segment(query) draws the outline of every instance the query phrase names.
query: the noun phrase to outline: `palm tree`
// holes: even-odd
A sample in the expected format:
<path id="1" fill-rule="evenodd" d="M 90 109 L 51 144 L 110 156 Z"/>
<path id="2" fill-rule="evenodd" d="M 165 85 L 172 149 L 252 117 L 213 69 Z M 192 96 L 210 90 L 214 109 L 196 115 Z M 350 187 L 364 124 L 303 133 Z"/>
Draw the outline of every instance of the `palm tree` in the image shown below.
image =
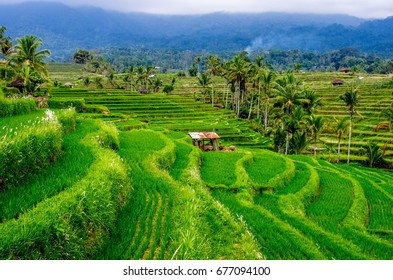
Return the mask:
<path id="1" fill-rule="evenodd" d="M 285 154 L 288 154 L 289 148 L 289 143 L 295 134 L 301 127 L 304 121 L 303 119 L 304 115 L 303 109 L 299 106 L 297 106 L 294 111 L 290 114 L 285 114 L 283 118 L 284 120 L 284 130 L 285 130 L 287 134 L 286 141 Z"/>
<path id="2" fill-rule="evenodd" d="M 234 57 L 233 62 L 232 60 L 227 69 L 228 73 L 228 79 L 234 81 L 236 90 L 235 91 L 235 95 L 236 113 L 238 117 L 240 114 L 240 108 L 241 100 L 244 99 L 244 95 L 246 91 L 246 87 L 247 79 L 250 75 L 252 69 L 250 62 L 246 61 L 239 55 Z"/>
<path id="3" fill-rule="evenodd" d="M 383 158 L 385 155 L 387 147 L 387 142 L 382 149 L 374 142 L 368 141 L 367 146 L 362 148 L 362 152 L 366 157 L 366 161 L 365 161 L 368 167 L 370 167 L 379 166 L 384 164 L 384 160 Z"/>
<path id="4" fill-rule="evenodd" d="M 305 89 L 303 92 L 305 102 L 303 107 L 310 116 L 313 112 L 314 112 L 316 108 L 322 105 L 322 99 L 316 94 L 314 90 L 309 89 Z"/>
<path id="5" fill-rule="evenodd" d="M 352 126 L 352 119 L 353 115 L 355 112 L 354 107 L 358 104 L 359 98 L 358 89 L 352 86 L 350 86 L 344 94 L 340 96 L 340 99 L 348 106 L 350 118 L 349 120 L 348 147 L 348 151 L 347 164 L 349 164 L 350 160 L 350 146 L 351 142 Z"/>
<path id="6" fill-rule="evenodd" d="M 214 76 L 218 75 L 221 69 L 221 67 L 220 58 L 216 56 L 210 56 L 206 59 L 207 69 L 208 67 L 208 72 L 211 76 L 212 95 L 212 107 L 214 107 Z"/>
<path id="7" fill-rule="evenodd" d="M 340 159 L 341 143 L 341 139 L 343 135 L 347 132 L 348 128 L 348 121 L 346 118 L 336 119 L 335 117 L 335 122 L 333 128 L 334 131 L 336 136 L 337 136 L 338 148 L 337 152 L 338 152 L 337 161 L 339 164 Z"/>
<path id="8" fill-rule="evenodd" d="M 269 102 L 269 98 L 272 97 L 272 92 L 275 91 L 277 85 L 276 81 L 277 75 L 276 73 L 268 70 L 262 71 L 261 78 L 263 92 L 265 96 L 265 100 L 264 121 L 264 128 L 266 132 L 268 125 L 268 114 Z"/>
<path id="9" fill-rule="evenodd" d="M 301 94 L 301 88 L 300 90 L 301 81 L 296 78 L 293 73 L 289 73 L 277 82 L 278 95 L 276 100 L 276 104 L 280 104 L 282 107 L 285 113 L 291 114 L 296 105 L 303 105 L 306 101 Z"/>
<path id="10" fill-rule="evenodd" d="M 203 73 L 198 77 L 198 81 L 199 83 L 202 87 L 203 103 L 205 103 L 206 94 L 208 93 L 208 89 L 207 88 L 208 86 L 211 82 L 211 78 L 206 73 Z"/>
<path id="11" fill-rule="evenodd" d="M 265 69 L 265 65 L 263 63 L 264 57 L 260 56 L 257 56 L 255 64 L 255 79 L 257 83 L 258 87 L 257 113 L 257 119 L 259 122 L 260 112 L 261 94 L 261 72 Z"/>
<path id="12" fill-rule="evenodd" d="M 315 117 L 314 115 L 310 115 L 306 120 L 309 126 L 308 127 L 309 130 L 314 143 L 314 158 L 316 158 L 316 152 L 317 146 L 316 146 L 319 135 L 322 131 L 324 126 L 325 121 L 321 116 Z"/>
<path id="13" fill-rule="evenodd" d="M 91 82 L 91 80 L 89 76 L 87 76 L 83 78 L 83 82 L 86 87 L 88 87 Z"/>
<path id="14" fill-rule="evenodd" d="M 47 76 L 48 74 L 46 67 L 46 63 L 42 61 L 50 55 L 50 51 L 45 49 L 43 50 L 39 50 L 42 44 L 42 40 L 32 35 L 27 35 L 23 38 L 18 38 L 17 41 L 18 43 L 15 48 L 15 52 L 13 56 L 13 60 L 17 65 L 22 66 L 22 64 L 28 65 L 32 70 L 37 71 Z"/>
<path id="15" fill-rule="evenodd" d="M 103 87 L 104 87 L 102 83 L 103 79 L 101 76 L 96 76 L 94 80 L 95 83 L 98 89 L 103 89 Z"/>

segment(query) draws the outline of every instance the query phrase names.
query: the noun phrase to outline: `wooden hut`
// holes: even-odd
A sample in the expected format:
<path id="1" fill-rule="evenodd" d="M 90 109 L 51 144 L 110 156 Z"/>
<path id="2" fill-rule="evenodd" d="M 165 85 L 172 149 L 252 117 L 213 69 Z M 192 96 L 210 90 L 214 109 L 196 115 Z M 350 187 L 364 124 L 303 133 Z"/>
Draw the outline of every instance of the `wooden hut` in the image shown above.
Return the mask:
<path id="1" fill-rule="evenodd" d="M 192 139 L 193 145 L 205 151 L 206 150 L 213 150 L 217 151 L 218 149 L 218 142 L 217 140 L 221 138 L 214 132 L 190 132 L 189 135 Z M 207 139 L 207 145 L 205 142 Z"/>
<path id="2" fill-rule="evenodd" d="M 332 82 L 333 87 L 334 86 L 338 86 L 343 84 L 345 82 L 342 80 L 337 79 L 333 81 Z"/>
<path id="3" fill-rule="evenodd" d="M 339 71 L 339 72 L 344 73 L 350 73 L 352 70 L 349 68 L 341 68 Z"/>
<path id="4" fill-rule="evenodd" d="M 64 85 L 64 86 L 69 88 L 73 88 L 74 85 L 70 82 L 66 82 Z"/>
<path id="5" fill-rule="evenodd" d="M 14 88 L 16 88 L 22 93 L 25 86 L 24 84 L 24 80 L 23 78 L 19 78 L 14 81 L 8 84 L 7 83 L 7 87 Z"/>

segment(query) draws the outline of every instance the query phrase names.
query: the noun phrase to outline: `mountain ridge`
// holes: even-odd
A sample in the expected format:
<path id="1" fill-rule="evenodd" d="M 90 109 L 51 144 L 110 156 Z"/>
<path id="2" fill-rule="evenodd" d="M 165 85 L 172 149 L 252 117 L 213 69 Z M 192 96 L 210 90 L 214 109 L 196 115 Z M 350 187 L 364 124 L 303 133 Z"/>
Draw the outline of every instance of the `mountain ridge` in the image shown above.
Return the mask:
<path id="1" fill-rule="evenodd" d="M 361 51 L 381 54 L 387 56 L 393 54 L 393 43 L 391 39 L 393 27 L 393 17 L 380 20 L 367 20 L 347 15 L 337 14 L 320 15 L 316 14 L 297 14 L 270 12 L 266 13 L 227 13 L 221 12 L 188 16 L 184 15 L 162 15 L 142 13 L 122 13 L 89 6 L 72 7 L 59 3 L 37 2 L 29 3 L 0 5 L 0 25 L 7 26 L 7 34 L 14 38 L 21 37 L 27 34 L 33 34 L 43 39 L 44 47 L 52 50 L 52 59 L 57 60 L 70 59 L 71 54 L 79 48 L 96 49 L 111 47 L 130 47 L 143 46 L 149 48 L 160 48 L 199 51 L 203 50 L 214 51 L 222 50 L 287 49 L 311 50 L 320 52 L 347 47 L 357 48 Z"/>

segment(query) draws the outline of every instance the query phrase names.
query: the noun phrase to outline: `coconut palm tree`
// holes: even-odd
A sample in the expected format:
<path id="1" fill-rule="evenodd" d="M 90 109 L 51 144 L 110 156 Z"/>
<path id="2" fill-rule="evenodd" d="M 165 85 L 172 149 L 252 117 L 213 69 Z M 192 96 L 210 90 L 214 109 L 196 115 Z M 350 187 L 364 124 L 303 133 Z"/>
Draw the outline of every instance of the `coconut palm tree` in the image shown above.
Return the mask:
<path id="1" fill-rule="evenodd" d="M 228 78 L 234 82 L 235 86 L 235 97 L 236 113 L 238 117 L 240 114 L 240 106 L 241 102 L 244 98 L 244 95 L 246 91 L 246 84 L 252 70 L 251 63 L 245 60 L 239 55 L 235 56 L 228 66 Z"/>
<path id="2" fill-rule="evenodd" d="M 284 129 L 287 133 L 286 141 L 285 154 L 288 154 L 289 150 L 289 145 L 290 141 L 295 133 L 299 130 L 300 130 L 304 122 L 304 114 L 303 110 L 301 106 L 297 106 L 291 113 L 287 113 L 283 116 L 284 122 L 283 121 L 284 127 Z"/>
<path id="3" fill-rule="evenodd" d="M 386 142 L 384 146 L 385 147 L 381 148 L 374 142 L 368 141 L 367 146 L 362 148 L 361 151 L 366 157 L 365 164 L 369 167 L 379 166 L 384 164 L 384 160 L 383 157 L 385 156 L 387 148 L 387 144 Z"/>
<path id="4" fill-rule="evenodd" d="M 257 84 L 258 88 L 257 107 L 257 119 L 259 122 L 260 112 L 261 94 L 261 73 L 265 68 L 265 66 L 263 62 L 264 58 L 265 57 L 259 56 L 257 56 L 255 63 L 255 81 Z"/>
<path id="5" fill-rule="evenodd" d="M 26 35 L 25 37 L 17 39 L 17 44 L 15 48 L 15 52 L 12 57 L 12 59 L 20 68 L 23 64 L 27 65 L 34 71 L 40 72 L 45 76 L 49 75 L 46 68 L 46 64 L 42 61 L 50 55 L 50 51 L 45 49 L 43 50 L 39 50 L 42 44 L 42 40 L 32 35 Z"/>
<path id="6" fill-rule="evenodd" d="M 359 96 L 358 89 L 353 86 L 350 86 L 344 94 L 340 96 L 340 100 L 344 101 L 345 105 L 348 106 L 350 118 L 349 120 L 348 139 L 348 149 L 347 164 L 349 164 L 350 160 L 350 148 L 352 132 L 352 119 L 355 112 L 354 107 L 358 104 L 359 100 Z"/>
<path id="7" fill-rule="evenodd" d="M 203 73 L 198 77 L 198 81 L 199 83 L 202 87 L 203 103 L 205 103 L 205 99 L 208 92 L 207 86 L 211 83 L 211 79 L 210 76 L 205 73 Z"/>
<path id="8" fill-rule="evenodd" d="M 212 97 L 212 107 L 214 107 L 214 76 L 218 75 L 219 74 L 221 69 L 221 65 L 220 58 L 216 56 L 212 56 L 211 54 L 206 60 L 207 68 L 208 68 L 207 72 L 211 75 L 211 81 L 212 93 L 211 91 Z"/>
<path id="9" fill-rule="evenodd" d="M 313 115 L 312 115 L 305 119 L 308 125 L 308 130 L 310 131 L 314 144 L 314 158 L 316 158 L 316 152 L 317 146 L 316 146 L 319 135 L 322 131 L 324 126 L 325 120 L 320 116 L 317 117 Z"/>
<path id="10" fill-rule="evenodd" d="M 275 92 L 277 85 L 276 81 L 277 75 L 276 73 L 268 70 L 263 70 L 265 71 L 262 71 L 260 76 L 261 78 L 262 88 L 265 98 L 264 103 L 265 101 L 264 120 L 264 128 L 266 132 L 268 125 L 268 118 L 269 98 L 273 96 L 273 92 Z"/>
<path id="11" fill-rule="evenodd" d="M 314 112 L 316 108 L 321 106 L 322 104 L 322 99 L 316 94 L 314 90 L 306 88 L 307 89 L 304 89 L 303 93 L 305 101 L 303 108 L 304 108 L 306 112 L 310 115 Z"/>
<path id="12" fill-rule="evenodd" d="M 300 87 L 301 81 L 296 78 L 293 73 L 289 73 L 277 82 L 278 95 L 276 98 L 276 104 L 281 105 L 285 113 L 291 114 L 296 105 L 303 105 L 306 101 L 303 95 Z"/>
<path id="13" fill-rule="evenodd" d="M 337 158 L 337 162 L 341 161 L 340 160 L 341 143 L 341 139 L 344 134 L 346 134 L 349 126 L 348 125 L 348 119 L 344 118 L 337 119 L 335 118 L 333 129 L 334 132 L 337 137 L 338 146 L 337 153 L 338 153 Z"/>

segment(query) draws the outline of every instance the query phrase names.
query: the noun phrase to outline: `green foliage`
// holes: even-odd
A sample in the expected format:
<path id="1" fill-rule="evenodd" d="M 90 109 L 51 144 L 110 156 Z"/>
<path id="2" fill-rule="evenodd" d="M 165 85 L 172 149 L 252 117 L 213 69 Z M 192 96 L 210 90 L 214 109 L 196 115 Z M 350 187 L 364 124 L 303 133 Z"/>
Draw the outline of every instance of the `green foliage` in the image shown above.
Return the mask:
<path id="1" fill-rule="evenodd" d="M 203 153 L 203 158 L 201 172 L 202 178 L 206 183 L 210 187 L 215 187 L 228 188 L 237 181 L 236 173 L 236 165 L 237 161 L 245 155 L 243 153 L 235 152 L 231 153 L 223 152 L 210 152 L 208 153 Z"/>
<path id="2" fill-rule="evenodd" d="M 85 111 L 87 113 L 96 113 L 105 114 L 109 114 L 110 110 L 106 106 L 102 105 L 94 104 L 93 105 L 89 104 L 87 106 L 86 104 Z"/>
<path id="3" fill-rule="evenodd" d="M 38 109 L 37 108 L 36 101 L 32 98 L 0 98 L 0 117 L 17 115 L 29 113 L 34 111 Z"/>
<path id="4" fill-rule="evenodd" d="M 368 142 L 366 146 L 362 148 L 362 154 L 366 156 L 365 164 L 369 167 L 383 167 L 386 163 L 384 159 L 384 158 L 386 151 L 387 145 L 385 145 L 382 149 L 377 143 L 369 141 Z"/>
<path id="5" fill-rule="evenodd" d="M 92 58 L 92 56 L 88 50 L 85 50 L 81 49 L 77 51 L 73 54 L 73 61 L 77 64 L 85 64 L 89 62 Z"/>
<path id="6" fill-rule="evenodd" d="M 0 250 L 1 258 L 36 259 L 87 259 L 92 257 L 103 245 L 110 231 L 114 227 L 117 215 L 123 204 L 123 200 L 127 198 L 130 190 L 125 167 L 119 157 L 112 151 L 101 148 L 89 139 L 89 143 L 97 149 L 97 159 L 86 176 L 70 188 L 49 199 L 42 201 L 32 210 L 20 216 L 18 220 L 11 220 L 0 225 Z M 88 138 L 94 139 L 94 135 Z"/>
<path id="7" fill-rule="evenodd" d="M 62 131 L 61 126 L 56 116 L 53 112 L 48 110 L 43 118 L 34 125 L 24 127 L 17 130 L 11 127 L 6 127 L 7 131 L 0 141 L 0 185 L 1 189 L 5 189 L 15 187 L 21 182 L 27 174 L 36 173 L 41 169 L 46 167 L 60 157 L 62 153 Z"/>
<path id="8" fill-rule="evenodd" d="M 118 136 L 118 132 L 116 128 L 113 124 L 105 123 L 103 123 L 100 130 L 95 137 L 97 141 L 101 146 L 105 148 L 109 148 L 113 150 L 118 150 L 120 146 L 119 138 Z"/>
<path id="9" fill-rule="evenodd" d="M 94 160 L 96 150 L 87 145 L 83 144 L 83 138 L 90 133 L 95 132 L 99 129 L 99 122 L 95 121 L 84 121 L 78 123 L 78 129 L 73 133 L 64 136 L 63 146 L 64 152 L 61 158 L 55 163 L 35 174 L 28 174 L 25 181 L 16 188 L 9 189 L 0 193 L 0 221 L 9 220 L 29 211 L 35 205 L 46 198 L 51 197 L 62 191 L 71 187 L 84 177 L 87 173 L 89 168 Z"/>
<path id="10" fill-rule="evenodd" d="M 52 98 L 48 100 L 48 104 L 49 108 L 56 109 L 65 109 L 70 107 L 74 107 L 77 112 L 83 112 L 86 108 L 85 100 L 82 98 L 59 98 L 55 97 L 57 98 Z"/>
<path id="11" fill-rule="evenodd" d="M 75 108 L 69 108 L 67 109 L 66 109 L 58 111 L 57 116 L 59 121 L 62 126 L 63 132 L 66 134 L 68 134 L 72 132 L 76 129 L 76 113 Z"/>

